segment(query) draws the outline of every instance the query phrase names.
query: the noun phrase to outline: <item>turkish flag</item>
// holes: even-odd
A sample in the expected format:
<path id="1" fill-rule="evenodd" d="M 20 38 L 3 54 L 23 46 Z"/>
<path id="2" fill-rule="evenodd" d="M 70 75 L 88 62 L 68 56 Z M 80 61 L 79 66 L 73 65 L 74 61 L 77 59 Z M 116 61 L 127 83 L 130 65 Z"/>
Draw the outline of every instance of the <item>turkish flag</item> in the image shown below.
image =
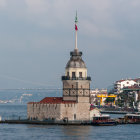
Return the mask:
<path id="1" fill-rule="evenodd" d="M 75 23 L 75 29 L 77 32 L 78 28 L 77 25 Z"/>

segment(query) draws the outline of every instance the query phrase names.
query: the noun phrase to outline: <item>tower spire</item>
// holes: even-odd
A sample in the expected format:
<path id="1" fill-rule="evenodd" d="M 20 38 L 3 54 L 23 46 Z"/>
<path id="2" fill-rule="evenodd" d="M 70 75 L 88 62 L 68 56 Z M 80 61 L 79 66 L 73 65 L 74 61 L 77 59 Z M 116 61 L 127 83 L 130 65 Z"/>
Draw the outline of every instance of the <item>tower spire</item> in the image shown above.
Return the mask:
<path id="1" fill-rule="evenodd" d="M 78 50 L 77 45 L 77 33 L 78 29 L 77 25 L 78 21 L 77 15 L 77 11 L 76 11 L 75 24 L 75 50 Z"/>

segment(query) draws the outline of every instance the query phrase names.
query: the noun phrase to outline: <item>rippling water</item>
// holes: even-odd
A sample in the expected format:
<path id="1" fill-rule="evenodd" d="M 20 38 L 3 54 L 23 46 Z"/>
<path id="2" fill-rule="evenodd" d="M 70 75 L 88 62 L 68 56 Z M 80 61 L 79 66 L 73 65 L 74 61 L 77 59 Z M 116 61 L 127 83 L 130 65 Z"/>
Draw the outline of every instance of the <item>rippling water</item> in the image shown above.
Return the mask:
<path id="1" fill-rule="evenodd" d="M 45 125 L 36 125 L 18 124 L 0 124 L 0 140 L 30 140 L 28 139 L 37 140 L 64 140 L 115 140 L 140 140 L 140 125 L 127 125 L 107 126 L 59 126 L 49 125 L 43 126 Z M 26 117 L 26 105 L 0 105 L 0 115 L 4 118 L 15 118 L 15 119 L 21 116 L 24 118 Z"/>

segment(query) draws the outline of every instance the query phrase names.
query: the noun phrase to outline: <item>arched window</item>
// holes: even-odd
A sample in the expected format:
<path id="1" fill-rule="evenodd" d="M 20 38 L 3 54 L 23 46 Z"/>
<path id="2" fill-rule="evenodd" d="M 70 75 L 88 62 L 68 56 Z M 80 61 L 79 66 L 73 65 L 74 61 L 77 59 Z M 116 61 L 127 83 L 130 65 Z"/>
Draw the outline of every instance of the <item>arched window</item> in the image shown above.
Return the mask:
<path id="1" fill-rule="evenodd" d="M 74 120 L 76 120 L 76 114 L 74 114 Z"/>
<path id="2" fill-rule="evenodd" d="M 76 76 L 75 72 L 72 72 L 72 78 L 75 78 Z"/>
<path id="3" fill-rule="evenodd" d="M 79 77 L 82 78 L 82 72 L 79 72 Z"/>

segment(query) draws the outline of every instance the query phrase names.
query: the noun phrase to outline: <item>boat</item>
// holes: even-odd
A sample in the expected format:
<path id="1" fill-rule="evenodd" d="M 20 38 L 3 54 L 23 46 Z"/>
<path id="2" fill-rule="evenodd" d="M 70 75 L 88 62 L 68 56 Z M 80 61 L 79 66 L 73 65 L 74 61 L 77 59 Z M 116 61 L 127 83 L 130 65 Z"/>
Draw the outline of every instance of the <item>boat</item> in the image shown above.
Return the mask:
<path id="1" fill-rule="evenodd" d="M 126 114 L 124 117 L 126 123 L 133 124 L 140 124 L 140 114 L 136 114 L 138 113 L 134 114 Z"/>
<path id="2" fill-rule="evenodd" d="M 94 116 L 91 124 L 93 125 L 104 126 L 110 126 L 117 125 L 117 120 L 116 122 L 113 118 L 112 120 L 109 115 L 102 115 L 98 116 Z"/>

